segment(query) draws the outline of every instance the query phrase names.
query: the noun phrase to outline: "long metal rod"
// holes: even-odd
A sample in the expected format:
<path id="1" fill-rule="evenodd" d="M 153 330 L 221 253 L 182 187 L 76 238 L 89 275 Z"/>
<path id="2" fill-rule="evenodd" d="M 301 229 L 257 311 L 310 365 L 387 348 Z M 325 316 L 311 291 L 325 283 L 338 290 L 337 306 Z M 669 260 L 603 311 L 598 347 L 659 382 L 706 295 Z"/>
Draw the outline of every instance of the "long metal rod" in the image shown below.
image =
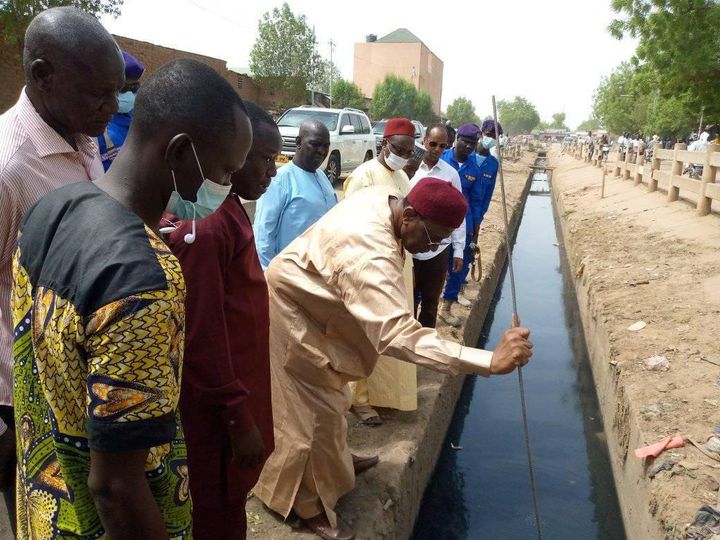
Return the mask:
<path id="1" fill-rule="evenodd" d="M 530 440 L 525 391 L 522 366 L 518 366 L 517 370 L 526 449 L 534 510 L 537 535 L 539 540 L 543 538 L 534 468 Z M 510 235 L 506 193 L 503 173 L 502 152 L 498 146 L 498 159 L 499 165 L 498 174 L 500 181 L 502 203 L 503 211 L 505 239 L 513 309 L 513 327 L 520 324 L 517 307 L 517 299 L 512 254 L 512 247 Z M 494 94 L 492 100 L 495 135 L 499 142 L 499 133 L 496 102 Z"/>

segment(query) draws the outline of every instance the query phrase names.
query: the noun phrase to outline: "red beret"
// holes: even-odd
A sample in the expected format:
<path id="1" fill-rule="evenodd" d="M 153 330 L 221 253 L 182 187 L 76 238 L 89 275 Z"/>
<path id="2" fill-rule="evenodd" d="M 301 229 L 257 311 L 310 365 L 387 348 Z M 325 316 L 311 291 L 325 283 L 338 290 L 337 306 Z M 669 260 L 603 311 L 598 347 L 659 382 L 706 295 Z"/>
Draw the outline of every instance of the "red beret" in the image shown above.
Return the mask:
<path id="1" fill-rule="evenodd" d="M 415 127 L 410 120 L 403 118 L 394 118 L 389 120 L 388 120 L 385 127 L 383 136 L 387 137 L 395 135 L 406 135 L 415 138 Z"/>
<path id="2" fill-rule="evenodd" d="M 418 181 L 408 194 L 407 198 L 410 204 L 417 212 L 423 218 L 438 225 L 455 228 L 461 225 L 468 209 L 468 205 L 463 194 L 454 187 L 447 181 L 430 177 L 425 177 Z"/>

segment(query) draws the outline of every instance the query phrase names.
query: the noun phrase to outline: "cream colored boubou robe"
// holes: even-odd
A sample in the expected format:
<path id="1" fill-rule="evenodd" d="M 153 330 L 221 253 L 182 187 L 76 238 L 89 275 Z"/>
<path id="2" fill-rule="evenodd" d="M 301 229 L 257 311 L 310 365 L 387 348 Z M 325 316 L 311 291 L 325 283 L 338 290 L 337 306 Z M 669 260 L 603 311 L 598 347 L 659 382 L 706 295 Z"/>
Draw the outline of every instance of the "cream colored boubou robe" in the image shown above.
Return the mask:
<path id="1" fill-rule="evenodd" d="M 350 383 L 353 405 L 367 405 L 391 408 L 406 411 L 413 411 L 417 409 L 417 379 L 416 366 L 382 354 L 378 360 L 372 373 L 365 379 Z M 368 187 L 382 187 L 397 192 L 404 197 L 409 193 L 410 187 L 409 179 L 404 171 L 390 171 L 376 159 L 364 163 L 352 172 L 344 183 L 345 197 L 350 197 Z M 412 256 L 406 253 L 403 275 L 410 309 L 414 311 L 413 261 Z"/>
<path id="2" fill-rule="evenodd" d="M 434 329 L 421 327 L 410 310 L 403 276 L 404 252 L 393 230 L 387 190 L 369 188 L 339 204 L 273 259 L 266 274 L 270 296 L 270 357 L 272 380 L 275 450 L 268 460 L 254 491 L 267 506 L 286 517 L 293 508 L 300 517 L 309 518 L 324 511 L 332 524 L 336 523 L 334 509 L 339 498 L 353 488 L 355 480 L 350 451 L 347 445 L 347 424 L 344 416 L 351 406 L 347 383 L 367 377 L 373 370 L 381 353 L 448 373 L 488 373 L 492 353 L 440 339 Z"/>

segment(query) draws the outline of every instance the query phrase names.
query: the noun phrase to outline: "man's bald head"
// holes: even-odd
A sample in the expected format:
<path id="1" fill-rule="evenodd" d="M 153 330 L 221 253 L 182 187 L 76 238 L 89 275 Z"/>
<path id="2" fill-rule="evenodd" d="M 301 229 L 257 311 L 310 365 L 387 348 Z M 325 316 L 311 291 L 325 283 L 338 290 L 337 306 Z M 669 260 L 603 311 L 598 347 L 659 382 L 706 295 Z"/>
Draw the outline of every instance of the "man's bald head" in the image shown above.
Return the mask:
<path id="1" fill-rule="evenodd" d="M 123 62 L 120 50 L 110 34 L 94 16 L 72 7 L 58 7 L 43 11 L 34 18 L 26 30 L 23 55 L 23 66 L 29 81 L 29 69 L 33 61 L 39 58 L 48 59 L 67 59 L 75 62 L 94 63 L 114 58 Z"/>
<path id="2" fill-rule="evenodd" d="M 328 154 L 330 145 L 330 137 L 328 128 L 321 121 L 310 119 L 304 121 L 300 126 L 298 135 L 296 139 L 296 153 L 293 159 L 294 163 L 301 168 L 314 173 L 322 164 L 325 160 Z"/>
<path id="3" fill-rule="evenodd" d="M 101 135 L 112 116 L 117 110 L 117 93 L 124 85 L 124 61 L 119 48 L 110 34 L 95 17 L 72 7 L 59 7 L 43 11 L 32 20 L 26 31 L 23 56 L 23 64 L 29 97 L 44 120 L 66 138 L 78 133 L 94 136 Z"/>
<path id="4" fill-rule="evenodd" d="M 298 137 L 302 138 L 306 136 L 313 135 L 317 135 L 321 137 L 327 137 L 329 141 L 329 130 L 325 124 L 318 120 L 309 119 L 304 121 L 301 125 L 299 129 Z"/>

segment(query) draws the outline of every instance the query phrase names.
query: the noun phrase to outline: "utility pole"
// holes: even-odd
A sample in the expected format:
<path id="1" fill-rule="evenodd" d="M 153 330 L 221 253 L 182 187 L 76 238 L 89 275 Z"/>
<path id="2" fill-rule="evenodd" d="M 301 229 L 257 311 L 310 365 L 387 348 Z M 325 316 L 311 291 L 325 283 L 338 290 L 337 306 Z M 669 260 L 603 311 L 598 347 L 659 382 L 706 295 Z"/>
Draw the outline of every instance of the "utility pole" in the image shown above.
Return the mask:
<path id="1" fill-rule="evenodd" d="M 334 74 L 333 54 L 336 44 L 331 37 L 329 41 L 330 51 L 330 60 L 329 71 L 330 69 L 329 77 L 330 81 L 329 96 L 330 107 L 332 107 L 332 90 Z"/>

